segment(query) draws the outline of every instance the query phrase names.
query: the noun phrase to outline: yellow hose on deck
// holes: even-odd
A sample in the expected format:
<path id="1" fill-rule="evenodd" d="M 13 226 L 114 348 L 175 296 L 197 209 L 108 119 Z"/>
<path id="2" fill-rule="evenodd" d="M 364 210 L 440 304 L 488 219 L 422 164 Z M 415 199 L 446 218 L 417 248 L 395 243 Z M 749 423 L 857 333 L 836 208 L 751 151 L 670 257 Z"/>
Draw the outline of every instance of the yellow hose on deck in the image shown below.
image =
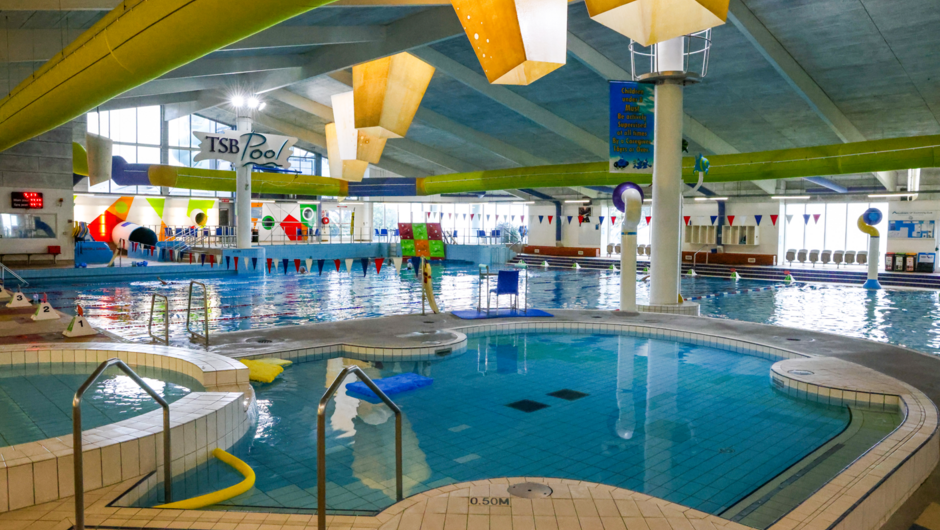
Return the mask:
<path id="1" fill-rule="evenodd" d="M 155 506 L 155 508 L 178 509 L 198 509 L 219 503 L 245 493 L 253 487 L 255 482 L 255 473 L 247 464 L 220 448 L 216 448 L 212 452 L 213 456 L 234 468 L 246 478 L 236 485 L 211 493 L 186 500 Z"/>

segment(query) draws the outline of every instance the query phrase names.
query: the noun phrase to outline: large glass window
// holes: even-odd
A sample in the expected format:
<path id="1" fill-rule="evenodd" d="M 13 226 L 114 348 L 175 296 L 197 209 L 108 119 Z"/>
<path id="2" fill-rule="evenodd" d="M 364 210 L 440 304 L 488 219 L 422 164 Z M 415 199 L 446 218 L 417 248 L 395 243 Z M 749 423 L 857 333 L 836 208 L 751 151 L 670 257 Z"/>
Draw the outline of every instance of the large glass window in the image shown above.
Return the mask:
<path id="1" fill-rule="evenodd" d="M 868 236 L 857 229 L 857 220 L 869 207 L 875 207 L 886 213 L 888 205 L 884 203 L 817 203 L 789 203 L 785 205 L 785 215 L 782 228 L 783 250 L 821 250 L 868 251 Z M 880 240 L 880 256 L 884 256 L 887 245 L 887 238 L 883 236 Z M 886 233 L 888 223 L 884 220 L 877 227 L 881 233 Z"/>

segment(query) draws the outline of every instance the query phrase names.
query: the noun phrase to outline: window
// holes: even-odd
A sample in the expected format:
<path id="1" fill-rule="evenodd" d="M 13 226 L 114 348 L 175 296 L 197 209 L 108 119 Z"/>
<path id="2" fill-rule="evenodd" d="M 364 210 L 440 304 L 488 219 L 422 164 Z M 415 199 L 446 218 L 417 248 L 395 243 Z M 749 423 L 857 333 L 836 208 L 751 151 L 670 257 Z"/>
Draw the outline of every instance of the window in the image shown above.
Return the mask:
<path id="1" fill-rule="evenodd" d="M 857 229 L 857 219 L 870 207 L 879 208 L 883 213 L 887 211 L 887 203 L 787 203 L 785 207 L 782 228 L 783 252 L 790 249 L 825 250 L 868 251 L 868 236 Z M 880 237 L 880 256 L 884 256 L 887 245 L 887 237 Z M 885 219 L 876 227 L 882 234 L 886 234 L 887 223 Z"/>

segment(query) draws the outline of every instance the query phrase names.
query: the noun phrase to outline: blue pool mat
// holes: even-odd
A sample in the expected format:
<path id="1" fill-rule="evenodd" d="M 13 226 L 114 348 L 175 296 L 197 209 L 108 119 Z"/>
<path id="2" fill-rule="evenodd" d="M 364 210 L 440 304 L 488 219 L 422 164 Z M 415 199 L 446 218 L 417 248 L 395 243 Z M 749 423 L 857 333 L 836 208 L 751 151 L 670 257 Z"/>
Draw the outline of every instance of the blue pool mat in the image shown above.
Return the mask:
<path id="1" fill-rule="evenodd" d="M 387 395 L 393 395 L 431 385 L 433 381 L 433 379 L 414 373 L 405 373 L 385 378 L 377 379 L 373 381 L 378 388 Z M 376 403 L 380 402 L 378 396 L 362 382 L 358 381 L 348 384 L 346 387 L 347 393 L 356 395 L 356 397 L 361 397 L 370 402 Z"/>
<path id="2" fill-rule="evenodd" d="M 500 318 L 514 318 L 537 317 L 553 317 L 554 315 L 544 311 L 530 308 L 527 312 L 515 309 L 501 309 L 497 310 L 493 309 L 488 313 L 486 311 L 470 310 L 463 310 L 453 311 L 453 315 L 461 319 L 470 320 Z"/>

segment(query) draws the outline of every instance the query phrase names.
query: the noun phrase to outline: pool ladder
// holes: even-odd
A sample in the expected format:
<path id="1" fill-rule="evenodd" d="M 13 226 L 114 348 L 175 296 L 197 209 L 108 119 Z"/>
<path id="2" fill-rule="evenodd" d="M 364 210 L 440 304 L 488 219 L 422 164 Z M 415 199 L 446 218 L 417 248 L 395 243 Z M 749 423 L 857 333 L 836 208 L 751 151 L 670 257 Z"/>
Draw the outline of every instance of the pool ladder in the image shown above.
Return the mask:
<path id="1" fill-rule="evenodd" d="M 151 298 L 150 315 L 148 325 L 148 335 L 156 341 L 163 342 L 164 344 L 169 345 L 169 329 L 170 325 L 169 312 L 169 301 L 167 296 L 153 292 Z M 163 337 L 153 334 L 154 315 L 155 303 L 158 298 L 162 298 L 164 302 L 163 312 L 164 316 L 164 322 Z"/>
<path id="2" fill-rule="evenodd" d="M 186 317 L 186 331 L 194 338 L 204 341 L 205 348 L 209 350 L 208 297 L 208 293 L 206 285 L 202 282 L 190 281 Z M 201 333 L 192 329 L 190 325 L 192 314 L 193 296 L 194 286 L 201 286 L 203 294 L 203 305 L 202 309 L 203 315 L 203 332 Z"/>
<path id="3" fill-rule="evenodd" d="M 163 444 L 164 490 L 165 500 L 168 504 L 172 498 L 171 491 L 172 487 L 170 411 L 168 403 L 139 377 L 134 371 L 118 358 L 112 358 L 101 363 L 98 367 L 78 389 L 73 399 L 72 409 L 73 429 L 73 452 L 75 507 L 75 519 L 74 530 L 84 530 L 84 487 L 81 407 L 83 395 L 99 378 L 106 369 L 112 366 L 116 366 L 154 399 L 163 408 Z"/>
<path id="4" fill-rule="evenodd" d="M 326 530 L 326 434 L 326 409 L 330 400 L 350 373 L 354 374 L 392 410 L 395 416 L 395 437 L 396 443 L 395 450 L 396 472 L 396 502 L 403 500 L 402 445 L 402 420 L 400 408 L 383 392 L 376 385 L 358 366 L 348 366 L 341 371 L 319 401 L 317 416 L 317 492 L 318 498 L 317 509 L 318 530 Z"/>

